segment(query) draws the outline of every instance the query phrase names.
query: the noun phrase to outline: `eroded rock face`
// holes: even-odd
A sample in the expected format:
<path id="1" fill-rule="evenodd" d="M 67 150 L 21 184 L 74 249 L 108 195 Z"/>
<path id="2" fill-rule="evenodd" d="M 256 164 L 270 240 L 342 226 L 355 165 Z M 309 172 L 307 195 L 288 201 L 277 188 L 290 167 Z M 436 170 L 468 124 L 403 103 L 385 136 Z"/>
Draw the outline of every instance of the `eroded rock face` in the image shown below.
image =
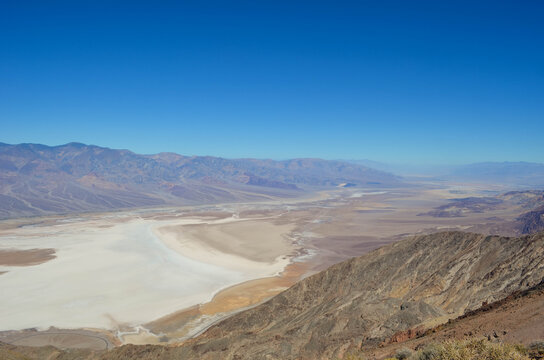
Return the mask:
<path id="1" fill-rule="evenodd" d="M 539 283 L 544 276 L 544 234 L 513 238 L 454 232 L 447 232 L 412 238 L 384 247 L 361 257 L 348 260 L 304 280 L 260 306 L 236 315 L 209 329 L 205 334 L 177 349 L 181 355 L 191 358 L 216 359 L 297 359 L 333 358 L 350 346 L 362 346 L 379 343 L 396 332 L 422 325 L 443 322 L 476 308 L 483 303 L 498 300 L 517 290 L 524 289 Z"/>
<path id="2" fill-rule="evenodd" d="M 541 282 L 544 277 L 544 233 L 514 238 L 455 232 L 446 232 L 416 237 L 386 246 L 363 256 L 337 264 L 322 272 L 303 280 L 265 303 L 247 311 L 237 314 L 214 326 L 200 336 L 177 347 L 128 345 L 103 353 L 88 354 L 88 358 L 117 359 L 335 359 L 349 348 L 373 348 L 396 336 L 401 340 L 412 336 L 401 332 L 410 329 L 424 329 L 447 321 L 481 306 L 503 298 L 516 291 L 527 289 Z M 71 358 L 69 353 L 64 353 L 67 359 Z"/>
<path id="3" fill-rule="evenodd" d="M 482 305 L 479 309 L 467 313 L 456 319 L 427 330 L 423 332 L 418 328 L 400 332 L 385 341 L 378 347 L 364 349 L 363 359 L 383 359 L 393 357 L 400 349 L 419 349 L 431 343 L 438 343 L 446 341 L 461 340 L 487 339 L 489 341 L 525 345 L 529 350 L 531 344 L 541 342 L 544 331 L 544 279 L 540 284 L 527 290 L 518 291 L 499 301 Z M 529 356 L 538 359 L 538 349 Z"/>

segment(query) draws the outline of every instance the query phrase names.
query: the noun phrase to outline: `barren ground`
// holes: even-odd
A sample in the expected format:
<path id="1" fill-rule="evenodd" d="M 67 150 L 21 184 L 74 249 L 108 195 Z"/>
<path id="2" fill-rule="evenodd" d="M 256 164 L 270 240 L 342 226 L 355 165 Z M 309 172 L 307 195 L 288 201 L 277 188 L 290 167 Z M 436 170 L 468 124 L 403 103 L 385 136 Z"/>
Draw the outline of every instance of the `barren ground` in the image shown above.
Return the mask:
<path id="1" fill-rule="evenodd" d="M 23 319 L 27 327 L 51 325 L 70 329 L 69 320 L 79 314 L 95 315 L 114 313 L 117 305 L 121 315 L 108 323 L 91 323 L 74 327 L 95 327 L 100 335 L 106 329 L 121 342 L 142 343 L 177 342 L 194 335 L 228 315 L 264 301 L 302 278 L 343 260 L 359 255 L 406 236 L 448 229 L 464 230 L 496 228 L 507 236 L 510 229 L 496 226 L 514 219 L 520 212 L 520 208 L 514 206 L 481 212 L 462 217 L 440 218 L 422 214 L 447 203 L 448 199 L 489 194 L 489 186 L 428 184 L 405 188 L 376 190 L 354 189 L 337 189 L 316 194 L 310 198 L 291 200 L 272 200 L 265 202 L 147 210 L 9 220 L 0 222 L 0 275 L 0 285 L 8 296 L 0 300 L 0 306 L 9 312 L 14 324 Z M 91 278 L 76 278 L 74 283 L 83 284 L 88 291 L 80 293 L 79 288 L 45 287 L 41 291 L 46 295 L 29 304 L 36 313 L 29 313 L 21 305 L 29 302 L 34 293 L 23 291 L 31 279 L 50 275 L 63 276 L 71 266 L 84 273 L 85 266 L 92 266 Z M 101 307 L 90 313 L 88 301 L 105 291 L 110 296 L 100 299 Z M 196 266 L 183 267 L 179 261 L 197 262 L 203 271 L 200 275 L 188 271 Z M 64 346 L 71 342 L 57 334 L 46 341 Z M 25 339 L 25 345 L 42 345 L 44 337 L 35 336 Z M 33 270 L 14 283 L 8 280 L 26 269 Z M 150 228 L 159 242 L 151 245 L 145 232 Z M 54 312 L 71 304 L 70 313 Z M 116 274 L 122 274 L 122 286 L 115 282 Z M 187 299 L 187 291 L 202 294 Z M 96 349 L 96 340 L 89 340 L 88 346 Z M 53 265 L 63 265 L 62 271 L 55 272 Z M 56 300 L 48 304 L 47 300 L 51 293 Z M 70 296 L 74 293 L 84 297 L 78 300 Z M 127 294 L 131 294 L 130 304 L 124 302 Z M 490 189 L 497 194 L 506 189 Z M 10 332 L 10 342 L 18 336 Z M 147 303 L 146 311 L 137 307 Z M 130 322 L 131 312 L 138 315 Z M 0 342 L 8 339 L 0 333 Z M 63 318 L 57 324 L 55 316 Z M 42 312 L 49 312 L 49 316 L 43 317 Z M 121 242 L 105 241 L 114 238 Z M 122 288 L 130 283 L 130 289 Z"/>

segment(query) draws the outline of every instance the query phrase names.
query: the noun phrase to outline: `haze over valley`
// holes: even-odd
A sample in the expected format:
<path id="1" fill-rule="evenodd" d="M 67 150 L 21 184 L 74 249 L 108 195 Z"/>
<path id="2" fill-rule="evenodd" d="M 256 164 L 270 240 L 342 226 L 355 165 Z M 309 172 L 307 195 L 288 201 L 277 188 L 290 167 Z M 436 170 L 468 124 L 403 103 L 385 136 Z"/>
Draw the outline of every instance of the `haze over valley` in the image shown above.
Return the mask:
<path id="1" fill-rule="evenodd" d="M 544 95 L 544 2 L 488 1 L 252 1 L 51 1 L 3 1 L 0 11 L 0 360 L 544 360 Z"/>
<path id="2" fill-rule="evenodd" d="M 282 161 L 251 159 L 228 159 L 206 156 L 184 156 L 172 153 L 161 153 L 154 155 L 141 155 L 125 150 L 116 150 L 76 143 L 52 147 L 36 144 L 24 144 L 16 145 L 0 144 L 0 166 L 2 171 L 0 216 L 4 218 L 78 211 L 93 211 L 141 207 L 263 200 L 278 197 L 299 197 L 304 191 L 350 183 L 371 186 L 375 185 L 390 186 L 398 184 L 401 180 L 392 174 L 345 162 L 314 159 L 298 159 Z"/>
<path id="3" fill-rule="evenodd" d="M 524 185 L 512 188 L 501 182 L 468 183 L 405 178 L 347 162 L 307 159 L 274 161 L 189 157 L 174 154 L 138 155 L 129 151 L 74 144 L 53 147 L 25 144 L 2 146 L 3 172 L 3 220 L 0 224 L 0 282 L 4 291 L 0 340 L 15 345 L 50 345 L 101 350 L 123 344 L 178 344 L 199 335 L 222 320 L 265 301 L 296 283 L 334 264 L 415 235 L 457 230 L 511 236 L 520 236 L 544 230 L 544 191 L 526 190 Z M 184 186 L 185 193 L 172 190 Z"/>

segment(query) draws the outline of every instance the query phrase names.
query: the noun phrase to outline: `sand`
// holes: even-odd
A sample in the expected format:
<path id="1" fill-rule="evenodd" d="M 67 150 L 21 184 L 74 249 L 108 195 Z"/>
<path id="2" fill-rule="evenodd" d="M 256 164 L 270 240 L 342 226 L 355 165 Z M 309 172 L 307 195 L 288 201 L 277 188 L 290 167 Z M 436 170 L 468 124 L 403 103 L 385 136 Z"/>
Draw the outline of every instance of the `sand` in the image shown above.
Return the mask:
<path id="1" fill-rule="evenodd" d="M 160 227 L 156 228 L 156 233 L 169 247 L 183 255 L 197 261 L 218 265 L 233 270 L 258 272 L 260 278 L 264 274 L 261 270 L 266 263 L 266 271 L 272 267 L 276 269 L 276 273 L 281 272 L 289 262 L 289 254 L 293 255 L 295 247 L 286 235 L 293 231 L 295 224 L 275 224 L 269 220 L 242 220 L 232 219 L 228 222 L 222 221 L 192 225 L 177 225 Z"/>
<path id="2" fill-rule="evenodd" d="M 0 250 L 0 265 L 11 266 L 26 266 L 37 265 L 46 262 L 55 258 L 55 253 L 54 249 L 37 249 L 21 250 L 10 249 L 6 250 Z"/>

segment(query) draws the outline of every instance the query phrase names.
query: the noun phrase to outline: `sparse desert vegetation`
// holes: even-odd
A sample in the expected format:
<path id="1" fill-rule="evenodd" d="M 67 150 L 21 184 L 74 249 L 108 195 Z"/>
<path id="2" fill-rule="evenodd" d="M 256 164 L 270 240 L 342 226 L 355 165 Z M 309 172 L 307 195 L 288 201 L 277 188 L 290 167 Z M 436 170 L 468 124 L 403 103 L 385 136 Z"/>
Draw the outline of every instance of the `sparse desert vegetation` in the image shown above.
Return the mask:
<path id="1" fill-rule="evenodd" d="M 442 343 L 436 343 L 430 344 L 408 357 L 409 360 L 449 360 L 453 359 L 460 360 L 526 360 L 530 359 L 525 348 L 520 345 L 503 344 L 490 342 L 484 339 L 474 339 L 466 341 L 449 341 Z"/>
<path id="2" fill-rule="evenodd" d="M 520 360 L 541 359 L 544 352 L 544 342 L 539 342 L 527 347 L 521 345 L 492 342 L 482 338 L 483 339 L 473 339 L 461 341 L 447 341 L 436 343 L 430 343 L 415 351 L 405 348 L 396 351 L 394 355 L 384 360 Z M 344 360 L 365 360 L 370 359 L 362 353 L 350 353 L 343 357 Z"/>

